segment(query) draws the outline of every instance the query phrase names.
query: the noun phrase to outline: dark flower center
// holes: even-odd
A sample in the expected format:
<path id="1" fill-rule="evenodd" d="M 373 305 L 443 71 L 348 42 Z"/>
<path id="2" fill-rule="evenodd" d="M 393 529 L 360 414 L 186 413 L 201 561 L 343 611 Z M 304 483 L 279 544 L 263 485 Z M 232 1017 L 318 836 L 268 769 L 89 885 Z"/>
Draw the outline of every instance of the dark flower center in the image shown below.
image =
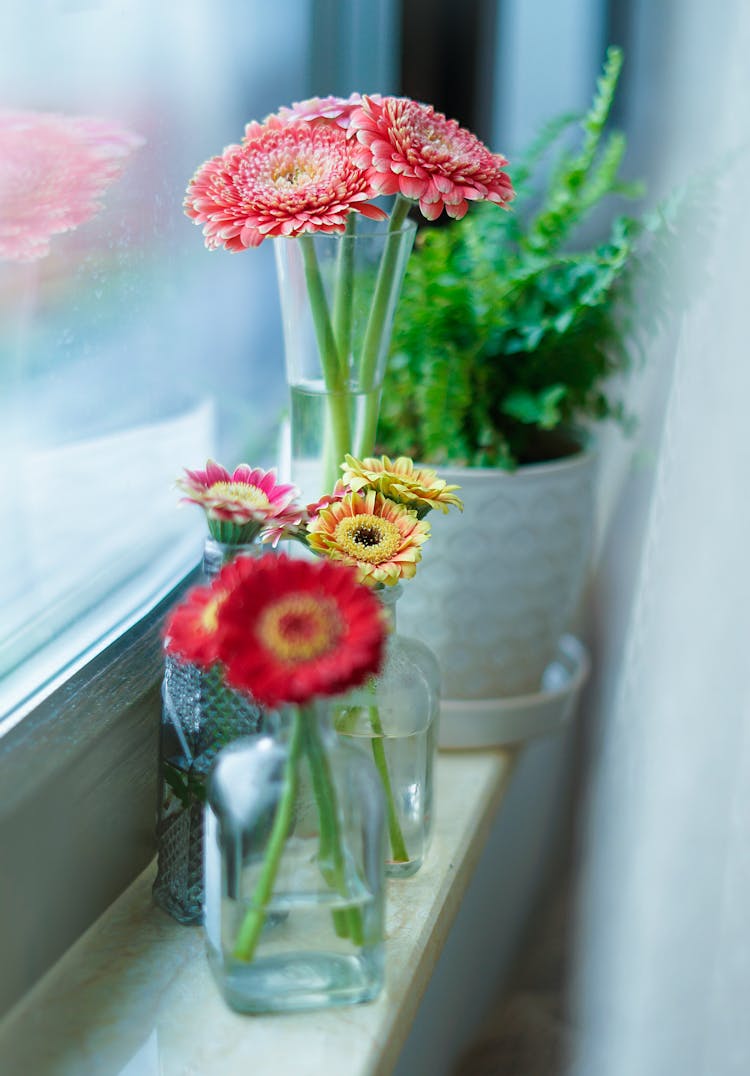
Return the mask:
<path id="1" fill-rule="evenodd" d="M 401 543 L 401 534 L 397 525 L 374 514 L 358 514 L 345 517 L 338 522 L 335 532 L 335 540 L 339 549 L 355 560 L 378 564 L 386 562 L 399 550 Z"/>
<path id="2" fill-rule="evenodd" d="M 360 526 L 353 532 L 352 537 L 354 541 L 363 546 L 370 547 L 377 545 L 382 539 L 382 532 L 378 529 L 372 526 Z"/>

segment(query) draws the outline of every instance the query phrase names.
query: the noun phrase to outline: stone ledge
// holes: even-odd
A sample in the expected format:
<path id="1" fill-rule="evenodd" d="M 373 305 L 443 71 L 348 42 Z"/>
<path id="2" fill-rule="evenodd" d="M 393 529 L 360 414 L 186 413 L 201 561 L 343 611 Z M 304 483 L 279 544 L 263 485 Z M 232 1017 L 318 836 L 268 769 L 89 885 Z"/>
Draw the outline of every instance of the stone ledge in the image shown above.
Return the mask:
<path id="1" fill-rule="evenodd" d="M 288 1076 L 380 1076 L 390 1071 L 407 1036 L 420 1001 L 483 846 L 512 769 L 513 753 L 500 750 L 439 755 L 436 771 L 436 820 L 432 847 L 420 872 L 411 879 L 388 882 L 386 987 L 380 998 L 370 1004 L 303 1014 L 250 1017 L 237 1015 L 224 1006 L 207 967 L 202 930 L 179 926 L 152 904 L 150 894 L 155 865 L 150 866 L 0 1023 L 0 1067 L 7 1072 L 63 1076 L 232 1076 L 260 1070 Z"/>

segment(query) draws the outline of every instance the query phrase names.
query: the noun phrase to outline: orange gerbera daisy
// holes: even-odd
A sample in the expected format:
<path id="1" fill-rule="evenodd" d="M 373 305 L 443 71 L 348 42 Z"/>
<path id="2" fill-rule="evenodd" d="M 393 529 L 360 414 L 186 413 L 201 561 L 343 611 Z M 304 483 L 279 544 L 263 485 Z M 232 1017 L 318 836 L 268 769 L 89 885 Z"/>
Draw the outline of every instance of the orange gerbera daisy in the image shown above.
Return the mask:
<path id="1" fill-rule="evenodd" d="M 427 468 L 416 468 L 409 457 L 399 457 L 392 461 L 389 457 L 356 459 L 348 454 L 341 466 L 344 473 L 343 481 L 354 491 L 359 492 L 367 488 L 374 489 L 393 500 L 415 509 L 419 518 L 423 518 L 431 509 L 437 508 L 445 514 L 452 505 L 463 511 L 463 502 L 454 494 L 461 486 L 448 484 L 437 476 L 436 472 Z"/>
<path id="2" fill-rule="evenodd" d="M 415 575 L 417 564 L 421 558 L 421 547 L 429 537 L 430 525 L 419 520 L 416 512 L 387 498 L 375 490 L 368 490 L 364 494 L 352 493 L 321 508 L 308 525 L 308 545 L 316 553 L 356 567 L 360 581 L 372 586 L 379 584 L 390 586 Z"/>

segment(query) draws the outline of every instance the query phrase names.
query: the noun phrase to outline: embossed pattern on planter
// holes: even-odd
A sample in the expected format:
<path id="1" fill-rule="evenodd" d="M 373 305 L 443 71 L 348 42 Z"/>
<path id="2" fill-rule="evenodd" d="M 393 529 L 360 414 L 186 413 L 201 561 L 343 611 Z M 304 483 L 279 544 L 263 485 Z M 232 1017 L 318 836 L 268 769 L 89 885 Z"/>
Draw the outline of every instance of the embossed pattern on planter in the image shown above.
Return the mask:
<path id="1" fill-rule="evenodd" d="M 525 466 L 514 473 L 476 469 L 438 469 L 441 477 L 460 486 L 466 510 L 443 517 L 436 512 L 430 515 L 433 530 L 414 581 L 405 586 L 399 612 L 401 630 L 423 640 L 438 656 L 443 672 L 444 698 L 471 699 L 506 697 L 536 690 L 560 636 L 569 629 L 584 583 L 593 527 L 595 457 L 588 452 L 555 463 Z"/>

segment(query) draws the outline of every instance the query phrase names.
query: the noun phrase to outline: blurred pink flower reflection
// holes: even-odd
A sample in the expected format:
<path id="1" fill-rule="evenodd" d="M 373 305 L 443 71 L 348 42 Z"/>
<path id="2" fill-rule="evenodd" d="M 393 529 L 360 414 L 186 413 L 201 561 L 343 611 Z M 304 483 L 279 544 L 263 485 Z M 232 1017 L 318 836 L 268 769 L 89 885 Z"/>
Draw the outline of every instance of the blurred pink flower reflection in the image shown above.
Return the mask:
<path id="1" fill-rule="evenodd" d="M 131 152 L 144 143 L 141 137 L 119 125 L 103 119 L 28 111 L 0 110 L 0 259 L 29 262 L 48 255 L 51 236 L 75 228 L 96 214 L 102 207 L 101 197 L 111 183 L 119 177 Z"/>

